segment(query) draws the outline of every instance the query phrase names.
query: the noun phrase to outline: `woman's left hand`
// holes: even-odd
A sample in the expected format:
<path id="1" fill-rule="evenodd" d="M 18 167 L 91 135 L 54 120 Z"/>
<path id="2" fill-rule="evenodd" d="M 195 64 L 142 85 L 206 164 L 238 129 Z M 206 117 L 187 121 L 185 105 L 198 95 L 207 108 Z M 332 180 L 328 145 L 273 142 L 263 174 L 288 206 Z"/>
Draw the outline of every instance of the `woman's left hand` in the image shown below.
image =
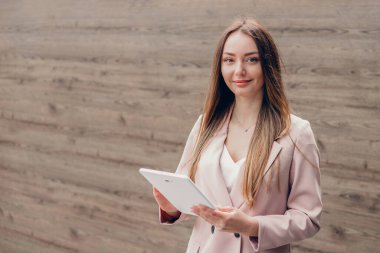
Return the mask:
<path id="1" fill-rule="evenodd" d="M 192 211 L 199 216 L 209 223 L 215 226 L 218 230 L 222 231 L 235 233 L 238 232 L 244 235 L 249 236 L 257 236 L 258 232 L 258 224 L 257 220 L 238 209 L 233 207 L 223 207 L 215 209 L 215 210 L 203 205 L 192 206 Z"/>

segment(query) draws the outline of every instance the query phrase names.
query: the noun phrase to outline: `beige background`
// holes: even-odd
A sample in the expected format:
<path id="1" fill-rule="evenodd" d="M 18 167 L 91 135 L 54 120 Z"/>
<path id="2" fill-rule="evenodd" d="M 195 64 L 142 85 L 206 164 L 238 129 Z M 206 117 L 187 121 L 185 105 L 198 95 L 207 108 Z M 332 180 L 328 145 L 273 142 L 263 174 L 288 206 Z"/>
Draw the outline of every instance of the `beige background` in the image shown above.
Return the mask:
<path id="1" fill-rule="evenodd" d="M 119 0 L 35 0 L 31 1 L 1 0 L 0 5 L 0 252 L 22 253 L 117 252 L 184 252 L 193 223 L 189 222 L 173 227 L 158 225 L 157 210 L 150 187 L 138 173 L 139 166 L 162 168 L 172 172 L 178 163 L 187 135 L 201 110 L 208 84 L 212 55 L 221 32 L 234 18 L 242 15 L 255 17 L 269 29 L 279 46 L 286 68 L 285 78 L 288 96 L 295 113 L 311 122 L 321 152 L 324 211 L 321 231 L 314 237 L 293 246 L 293 252 L 376 252 L 380 246 L 380 158 L 380 95 L 379 76 L 380 2 L 375 0 L 353 1 L 314 1 L 310 0 L 268 1 L 183 0 L 179 1 Z"/>

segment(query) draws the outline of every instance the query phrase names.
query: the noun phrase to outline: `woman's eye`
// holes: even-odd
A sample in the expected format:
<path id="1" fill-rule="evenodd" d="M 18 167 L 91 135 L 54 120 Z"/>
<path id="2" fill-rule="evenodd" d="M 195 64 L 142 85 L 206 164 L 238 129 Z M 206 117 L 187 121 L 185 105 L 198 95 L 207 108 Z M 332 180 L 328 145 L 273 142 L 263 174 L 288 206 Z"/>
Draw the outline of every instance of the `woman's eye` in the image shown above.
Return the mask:
<path id="1" fill-rule="evenodd" d="M 229 63 L 233 62 L 233 59 L 229 58 L 225 58 L 223 61 L 227 63 Z"/>
<path id="2" fill-rule="evenodd" d="M 247 59 L 248 62 L 255 63 L 259 61 L 260 60 L 256 57 L 251 57 Z"/>

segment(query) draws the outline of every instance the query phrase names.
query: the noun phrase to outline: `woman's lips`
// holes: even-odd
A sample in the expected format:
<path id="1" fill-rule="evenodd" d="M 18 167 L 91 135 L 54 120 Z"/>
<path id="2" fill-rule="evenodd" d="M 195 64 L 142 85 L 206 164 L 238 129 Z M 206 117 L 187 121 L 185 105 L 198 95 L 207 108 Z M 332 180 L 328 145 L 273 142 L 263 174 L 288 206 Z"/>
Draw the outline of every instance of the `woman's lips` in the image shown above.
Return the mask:
<path id="1" fill-rule="evenodd" d="M 236 85 L 240 87 L 245 86 L 252 80 L 236 80 L 234 81 L 233 81 Z"/>

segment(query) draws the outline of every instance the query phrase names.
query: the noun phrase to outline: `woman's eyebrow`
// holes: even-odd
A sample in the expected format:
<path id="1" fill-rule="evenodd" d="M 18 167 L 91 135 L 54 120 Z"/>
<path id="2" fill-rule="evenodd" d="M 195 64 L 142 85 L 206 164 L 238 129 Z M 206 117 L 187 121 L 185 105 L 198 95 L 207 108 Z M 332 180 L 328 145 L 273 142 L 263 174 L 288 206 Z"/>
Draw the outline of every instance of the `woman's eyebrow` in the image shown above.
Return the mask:
<path id="1" fill-rule="evenodd" d="M 256 51 L 251 51 L 253 52 L 249 52 L 245 54 L 243 55 L 245 56 L 254 54 L 258 54 L 258 52 Z M 233 56 L 236 55 L 234 53 L 226 52 L 222 53 L 225 54 Z"/>

